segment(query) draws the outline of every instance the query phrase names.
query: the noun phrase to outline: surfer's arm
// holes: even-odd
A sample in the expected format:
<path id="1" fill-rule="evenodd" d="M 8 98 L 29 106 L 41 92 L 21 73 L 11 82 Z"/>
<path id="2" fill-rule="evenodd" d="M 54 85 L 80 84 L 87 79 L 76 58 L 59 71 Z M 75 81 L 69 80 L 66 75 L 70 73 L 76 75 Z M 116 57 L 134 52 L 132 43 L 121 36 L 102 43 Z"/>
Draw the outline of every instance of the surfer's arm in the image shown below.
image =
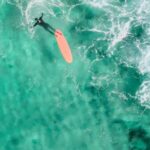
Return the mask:
<path id="1" fill-rule="evenodd" d="M 38 19 L 42 19 L 44 14 L 42 13 L 40 18 Z"/>
<path id="2" fill-rule="evenodd" d="M 33 25 L 34 28 L 37 24 L 38 26 L 38 22 L 37 22 Z"/>

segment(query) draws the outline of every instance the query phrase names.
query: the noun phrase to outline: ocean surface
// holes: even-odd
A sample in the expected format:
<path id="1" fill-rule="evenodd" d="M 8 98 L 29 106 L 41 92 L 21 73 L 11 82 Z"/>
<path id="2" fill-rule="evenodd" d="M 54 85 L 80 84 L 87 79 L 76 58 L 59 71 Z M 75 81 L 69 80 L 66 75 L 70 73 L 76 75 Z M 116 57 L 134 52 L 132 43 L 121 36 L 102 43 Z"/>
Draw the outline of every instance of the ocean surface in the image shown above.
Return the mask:
<path id="1" fill-rule="evenodd" d="M 150 0 L 0 0 L 0 150 L 150 150 Z M 62 57 L 54 36 L 47 32 L 39 26 L 31 28 L 34 23 L 34 18 L 39 17 L 43 11 L 44 15 L 44 20 L 55 28 L 61 30 L 67 39 L 72 51 L 73 57 L 73 64 L 67 64 Z"/>

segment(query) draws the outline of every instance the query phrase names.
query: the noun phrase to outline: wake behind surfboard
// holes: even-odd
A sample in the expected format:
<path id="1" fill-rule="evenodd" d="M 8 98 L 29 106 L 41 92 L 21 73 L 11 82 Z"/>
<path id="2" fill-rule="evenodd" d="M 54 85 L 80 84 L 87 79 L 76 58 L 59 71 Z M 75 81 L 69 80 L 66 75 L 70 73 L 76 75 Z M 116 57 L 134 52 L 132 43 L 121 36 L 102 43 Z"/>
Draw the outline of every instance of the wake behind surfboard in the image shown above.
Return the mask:
<path id="1" fill-rule="evenodd" d="M 55 35 L 56 40 L 59 48 L 61 52 L 63 57 L 64 57 L 65 61 L 69 63 L 72 63 L 73 60 L 71 51 L 67 41 L 64 36 L 60 30 L 56 30 Z M 60 33 L 62 34 L 58 34 L 58 32 Z"/>

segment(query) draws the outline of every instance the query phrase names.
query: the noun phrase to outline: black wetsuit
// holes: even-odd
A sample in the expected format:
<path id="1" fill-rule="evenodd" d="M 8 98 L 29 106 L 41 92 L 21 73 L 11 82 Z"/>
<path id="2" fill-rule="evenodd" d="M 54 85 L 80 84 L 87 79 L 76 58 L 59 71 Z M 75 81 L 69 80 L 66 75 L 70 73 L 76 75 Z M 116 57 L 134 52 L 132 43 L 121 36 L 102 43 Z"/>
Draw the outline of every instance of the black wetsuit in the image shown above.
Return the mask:
<path id="1" fill-rule="evenodd" d="M 47 31 L 54 35 L 55 35 L 55 31 L 56 31 L 53 27 L 48 24 L 49 23 L 44 22 L 43 17 L 43 12 L 40 18 L 35 18 L 36 22 L 33 26 L 34 28 L 36 25 L 40 25 L 41 26 Z"/>

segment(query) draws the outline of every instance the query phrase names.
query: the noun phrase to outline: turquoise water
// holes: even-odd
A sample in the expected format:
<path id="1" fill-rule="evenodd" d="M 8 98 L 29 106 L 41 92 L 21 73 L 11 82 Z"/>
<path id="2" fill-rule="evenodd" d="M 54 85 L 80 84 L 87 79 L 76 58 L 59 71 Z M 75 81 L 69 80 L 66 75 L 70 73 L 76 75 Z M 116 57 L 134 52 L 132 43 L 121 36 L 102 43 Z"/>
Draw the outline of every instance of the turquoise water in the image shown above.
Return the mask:
<path id="1" fill-rule="evenodd" d="M 150 0 L 43 0 L 0 0 L 0 150 L 100 150 L 150 150 L 150 80 L 150 11 Z M 40 27 L 32 28 L 34 18 L 39 16 L 43 11 L 45 15 L 43 19 L 54 27 L 62 30 L 69 43 L 72 50 L 74 60 L 72 64 L 67 64 L 63 59 L 59 51 L 55 38 Z"/>

